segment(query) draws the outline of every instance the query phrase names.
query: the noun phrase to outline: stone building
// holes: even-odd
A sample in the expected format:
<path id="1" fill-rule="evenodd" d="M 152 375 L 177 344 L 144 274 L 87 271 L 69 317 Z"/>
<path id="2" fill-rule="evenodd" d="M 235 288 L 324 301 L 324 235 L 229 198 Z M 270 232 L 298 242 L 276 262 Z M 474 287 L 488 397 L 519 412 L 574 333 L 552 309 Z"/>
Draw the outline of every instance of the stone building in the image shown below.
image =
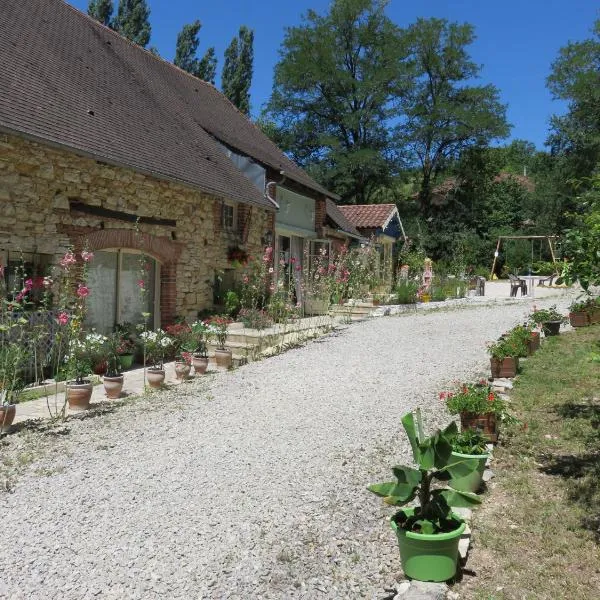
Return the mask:
<path id="1" fill-rule="evenodd" d="M 232 253 L 260 254 L 266 243 L 276 244 L 276 254 L 330 239 L 343 244 L 359 235 L 335 208 L 335 196 L 319 185 L 280 151 L 254 124 L 213 87 L 134 44 L 60 0 L 3 0 L 0 24 L 0 264 L 10 266 L 24 260 L 32 274 L 43 274 L 68 247 L 87 248 L 96 254 L 90 270 L 89 322 L 100 330 L 109 330 L 116 323 L 135 320 L 141 311 L 151 312 L 154 326 L 171 322 L 177 316 L 193 318 L 198 311 L 213 306 L 216 284 L 233 280 Z M 142 255 L 149 257 L 146 266 L 149 293 L 143 298 L 137 290 Z"/>

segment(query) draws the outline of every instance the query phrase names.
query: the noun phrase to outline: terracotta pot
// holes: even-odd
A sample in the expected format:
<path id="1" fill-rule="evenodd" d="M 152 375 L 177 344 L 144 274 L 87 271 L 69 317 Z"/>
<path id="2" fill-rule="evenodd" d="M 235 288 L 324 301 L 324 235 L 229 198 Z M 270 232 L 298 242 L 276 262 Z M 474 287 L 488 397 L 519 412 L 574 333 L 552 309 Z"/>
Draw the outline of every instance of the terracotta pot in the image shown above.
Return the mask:
<path id="1" fill-rule="evenodd" d="M 527 342 L 527 347 L 528 355 L 532 355 L 539 349 L 540 345 L 540 334 L 536 331 L 532 331 L 530 337 L 530 338 Z"/>
<path id="2" fill-rule="evenodd" d="M 179 380 L 184 380 L 188 378 L 191 370 L 191 365 L 185 362 L 175 362 L 175 368 L 176 378 Z"/>
<path id="3" fill-rule="evenodd" d="M 198 375 L 202 375 L 206 372 L 208 365 L 208 357 L 192 356 L 192 364 L 194 368 L 194 373 Z"/>
<path id="4" fill-rule="evenodd" d="M 225 349 L 215 349 L 215 360 L 217 367 L 222 370 L 228 370 L 232 365 L 232 354 L 231 350 Z"/>
<path id="5" fill-rule="evenodd" d="M 118 376 L 104 376 L 103 382 L 107 398 L 112 399 L 119 399 L 123 387 L 124 379 L 123 374 Z"/>
<path id="6" fill-rule="evenodd" d="M 160 369 L 148 368 L 146 371 L 146 378 L 150 386 L 154 388 L 160 388 L 163 383 L 165 379 L 165 369 Z"/>
<path id="7" fill-rule="evenodd" d="M 91 383 L 78 384 L 74 382 L 68 382 L 66 385 L 66 392 L 69 408 L 72 411 L 83 411 L 89 409 L 93 387 Z"/>
<path id="8" fill-rule="evenodd" d="M 491 373 L 493 378 L 515 378 L 518 368 L 518 357 L 507 357 L 502 360 L 492 358 L 490 359 Z"/>
<path id="9" fill-rule="evenodd" d="M 575 328 L 580 327 L 585 327 L 590 325 L 590 314 L 587 312 L 570 312 L 569 317 L 570 325 Z"/>
<path id="10" fill-rule="evenodd" d="M 0 406 L 0 432 L 4 433 L 9 431 L 10 427 L 12 424 L 16 415 L 16 407 L 15 403 L 10 405 L 4 405 Z"/>
<path id="11" fill-rule="evenodd" d="M 480 414 L 468 413 L 460 413 L 461 430 L 474 430 L 486 436 L 490 442 L 495 443 L 498 439 L 497 422 L 496 415 L 493 413 Z"/>

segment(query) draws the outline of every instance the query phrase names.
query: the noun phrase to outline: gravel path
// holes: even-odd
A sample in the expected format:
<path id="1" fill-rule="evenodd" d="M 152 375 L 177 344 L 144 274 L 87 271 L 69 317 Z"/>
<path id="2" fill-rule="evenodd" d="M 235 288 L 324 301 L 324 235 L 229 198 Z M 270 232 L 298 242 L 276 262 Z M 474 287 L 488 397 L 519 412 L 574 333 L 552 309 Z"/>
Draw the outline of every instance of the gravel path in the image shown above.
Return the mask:
<path id="1" fill-rule="evenodd" d="M 0 574 L 0 596 L 14 600 L 112 598 L 174 599 L 213 598 L 380 598 L 402 573 L 396 544 L 386 519 L 393 513 L 364 487 L 388 475 L 391 464 L 409 459 L 409 447 L 401 434 L 400 415 L 417 406 L 424 406 L 427 428 L 441 426 L 449 420 L 436 396 L 452 380 L 487 374 L 486 343 L 523 318 L 529 307 L 517 304 L 381 318 L 357 324 L 295 350 L 230 372 L 183 384 L 167 392 L 155 393 L 100 417 L 69 421 L 68 436 L 35 436 L 45 452 L 16 483 L 13 493 L 0 493 L 2 521 L 0 544 L 5 556 Z M 19 446 L 19 435 L 10 444 Z"/>

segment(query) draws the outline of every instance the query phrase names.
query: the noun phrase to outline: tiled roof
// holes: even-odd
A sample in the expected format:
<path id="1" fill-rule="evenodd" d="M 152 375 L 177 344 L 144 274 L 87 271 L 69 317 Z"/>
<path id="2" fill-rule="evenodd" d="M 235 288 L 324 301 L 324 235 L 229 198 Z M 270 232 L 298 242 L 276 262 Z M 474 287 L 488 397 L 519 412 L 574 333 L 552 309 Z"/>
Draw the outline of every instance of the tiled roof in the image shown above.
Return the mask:
<path id="1" fill-rule="evenodd" d="M 341 230 L 354 236 L 360 237 L 360 234 L 335 203 L 328 198 L 326 201 L 326 211 L 327 217 L 337 225 Z"/>
<path id="2" fill-rule="evenodd" d="M 357 228 L 376 228 L 385 226 L 393 212 L 396 208 L 396 204 L 373 204 L 369 205 L 348 205 L 338 206 L 346 218 Z"/>
<path id="3" fill-rule="evenodd" d="M 94 157 L 190 185 L 217 196 L 272 208 L 264 196 L 234 165 L 219 147 L 214 138 L 267 166 L 284 171 L 288 178 L 318 192 L 332 196 L 291 161 L 244 115 L 211 85 L 198 79 L 144 50 L 60 0 L 0 0 L 0 129 L 19 132 L 36 139 L 63 146 Z"/>

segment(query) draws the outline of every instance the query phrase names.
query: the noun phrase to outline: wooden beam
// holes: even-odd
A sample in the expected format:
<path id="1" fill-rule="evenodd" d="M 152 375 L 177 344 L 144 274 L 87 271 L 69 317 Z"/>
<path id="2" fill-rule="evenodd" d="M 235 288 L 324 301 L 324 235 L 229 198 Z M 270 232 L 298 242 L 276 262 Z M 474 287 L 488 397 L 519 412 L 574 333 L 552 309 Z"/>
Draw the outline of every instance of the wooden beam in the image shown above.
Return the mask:
<path id="1" fill-rule="evenodd" d="M 176 226 L 176 221 L 172 219 L 167 219 L 155 217 L 150 217 L 140 216 L 130 213 L 108 209 L 97 206 L 89 205 L 77 200 L 69 200 L 70 210 L 96 216 L 114 219 L 122 221 L 135 223 L 139 218 L 139 223 L 145 224 L 158 225 L 175 228 Z"/>

